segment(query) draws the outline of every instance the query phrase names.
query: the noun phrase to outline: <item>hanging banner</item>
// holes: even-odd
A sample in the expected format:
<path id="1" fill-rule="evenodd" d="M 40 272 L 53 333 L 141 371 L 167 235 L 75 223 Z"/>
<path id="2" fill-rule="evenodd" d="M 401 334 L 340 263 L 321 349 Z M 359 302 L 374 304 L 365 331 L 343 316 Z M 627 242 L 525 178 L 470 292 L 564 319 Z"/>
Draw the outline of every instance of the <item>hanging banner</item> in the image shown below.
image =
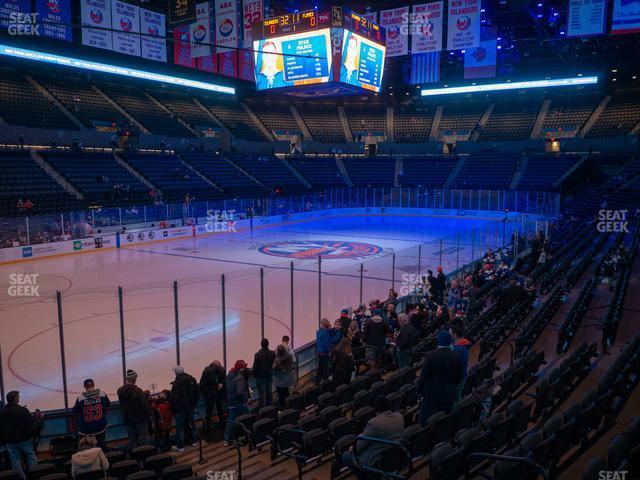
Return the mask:
<path id="1" fill-rule="evenodd" d="M 82 39 L 82 44 L 92 47 L 104 49 L 112 50 L 111 17 L 111 2 L 108 0 L 82 0 L 81 7 Z"/>
<path id="2" fill-rule="evenodd" d="M 216 36 L 216 49 L 217 53 L 232 52 L 239 46 L 238 37 L 238 10 L 236 0 L 215 0 L 215 14 Z M 232 49 L 223 47 L 233 47 Z"/>
<path id="3" fill-rule="evenodd" d="M 480 0 L 450 0 L 448 7 L 448 22 L 447 45 L 447 50 L 455 50 L 466 49 L 478 46 L 480 42 Z"/>
<path id="4" fill-rule="evenodd" d="M 412 54 L 442 51 L 442 29 L 444 12 L 443 7 L 443 1 L 439 1 L 425 4 L 414 5 L 411 17 L 411 34 L 412 36 L 411 49 Z"/>
<path id="5" fill-rule="evenodd" d="M 389 10 L 384 10 L 380 12 L 380 25 L 386 29 L 386 57 L 392 57 L 406 55 L 408 54 L 408 30 L 409 8 L 410 7 L 406 6 Z"/>
<path id="6" fill-rule="evenodd" d="M 243 50 L 239 52 L 239 71 L 238 78 L 249 81 L 255 81 L 254 62 L 254 56 L 252 51 L 247 50 Z"/>
<path id="7" fill-rule="evenodd" d="M 112 9 L 113 49 L 116 52 L 136 56 L 141 56 L 140 37 L 140 30 L 139 7 L 125 3 L 119 0 L 112 0 Z"/>
<path id="8" fill-rule="evenodd" d="M 141 57 L 156 61 L 167 62 L 166 34 L 165 15 L 163 14 L 141 8 L 140 10 L 141 36 Z"/>
<path id="9" fill-rule="evenodd" d="M 196 4 L 196 22 L 190 25 L 191 55 L 192 58 L 196 58 L 212 54 L 213 52 L 211 33 L 211 13 L 210 2 L 205 2 Z"/>
<path id="10" fill-rule="evenodd" d="M 640 1 L 636 0 L 614 0 L 613 12 L 611 28 L 611 34 L 624 34 L 640 32 Z"/>
<path id="11" fill-rule="evenodd" d="M 174 64 L 177 65 L 192 68 L 196 68 L 195 59 L 191 58 L 190 31 L 189 25 L 186 25 L 178 27 L 174 27 L 173 31 L 174 49 L 173 47 L 174 57 Z"/>
<path id="12" fill-rule="evenodd" d="M 497 49 L 497 27 L 481 28 L 481 38 L 480 45 L 466 50 L 464 56 L 464 79 L 491 78 L 496 77 Z"/>
<path id="13" fill-rule="evenodd" d="M 209 55 L 197 58 L 197 69 L 203 71 L 211 73 L 217 73 L 217 63 L 215 54 Z"/>
<path id="14" fill-rule="evenodd" d="M 169 25 L 174 26 L 189 24 L 195 22 L 195 0 L 168 0 L 168 7 Z"/>
<path id="15" fill-rule="evenodd" d="M 607 6 L 606 0 L 569 0 L 567 27 L 567 36 L 573 37 L 578 36 L 600 35 L 605 33 Z"/>
<path id="16" fill-rule="evenodd" d="M 70 0 L 37 0 L 36 5 L 36 10 L 38 14 L 38 23 L 40 26 L 38 30 L 39 35 L 57 40 L 72 41 L 71 14 L 71 7 Z"/>
<path id="17" fill-rule="evenodd" d="M 263 0 L 243 0 L 243 13 L 242 17 L 243 23 L 243 47 L 251 49 L 253 45 L 252 30 L 252 24 L 260 22 L 263 18 Z M 253 69 L 251 75 L 253 79 Z M 254 56 L 250 55 L 251 59 Z"/>
<path id="18" fill-rule="evenodd" d="M 0 25 L 4 28 L 8 28 L 9 32 L 7 33 L 14 35 L 21 31 L 27 33 L 26 30 L 30 28 L 26 24 L 31 24 L 31 19 L 29 15 L 31 12 L 31 0 L 0 0 Z"/>
<path id="19" fill-rule="evenodd" d="M 238 76 L 237 67 L 237 51 L 226 51 L 217 55 L 218 59 L 218 72 L 222 75 L 235 78 Z"/>

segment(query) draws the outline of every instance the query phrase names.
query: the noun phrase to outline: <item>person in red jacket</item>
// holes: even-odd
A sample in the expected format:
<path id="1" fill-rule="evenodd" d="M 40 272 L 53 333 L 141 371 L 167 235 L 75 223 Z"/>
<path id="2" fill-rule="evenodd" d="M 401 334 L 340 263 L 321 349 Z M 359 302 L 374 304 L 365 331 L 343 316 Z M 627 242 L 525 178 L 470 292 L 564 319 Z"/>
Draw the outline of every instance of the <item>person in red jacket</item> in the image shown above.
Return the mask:
<path id="1" fill-rule="evenodd" d="M 170 394 L 169 390 L 163 390 L 158 396 L 157 398 L 152 401 L 151 406 L 154 411 L 156 420 L 156 425 L 157 439 L 161 446 L 161 451 L 166 451 L 169 447 L 169 441 L 173 418 L 173 412 L 169 398 Z"/>

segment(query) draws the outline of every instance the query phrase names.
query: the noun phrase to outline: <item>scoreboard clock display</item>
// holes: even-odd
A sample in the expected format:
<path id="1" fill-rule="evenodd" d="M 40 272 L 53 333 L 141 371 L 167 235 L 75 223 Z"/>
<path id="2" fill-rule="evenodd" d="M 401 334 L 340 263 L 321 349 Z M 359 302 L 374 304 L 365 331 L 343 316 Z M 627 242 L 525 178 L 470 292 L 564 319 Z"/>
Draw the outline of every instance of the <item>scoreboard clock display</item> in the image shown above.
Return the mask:
<path id="1" fill-rule="evenodd" d="M 386 43 L 385 32 L 378 24 L 372 22 L 366 18 L 348 9 L 344 8 L 343 11 L 342 24 L 343 28 L 351 31 L 363 37 L 372 41 L 383 45 Z"/>
<path id="2" fill-rule="evenodd" d="M 316 10 L 308 10 L 310 11 L 297 12 L 266 19 L 262 20 L 262 34 L 263 38 L 268 38 L 314 30 L 318 29 L 318 14 Z"/>

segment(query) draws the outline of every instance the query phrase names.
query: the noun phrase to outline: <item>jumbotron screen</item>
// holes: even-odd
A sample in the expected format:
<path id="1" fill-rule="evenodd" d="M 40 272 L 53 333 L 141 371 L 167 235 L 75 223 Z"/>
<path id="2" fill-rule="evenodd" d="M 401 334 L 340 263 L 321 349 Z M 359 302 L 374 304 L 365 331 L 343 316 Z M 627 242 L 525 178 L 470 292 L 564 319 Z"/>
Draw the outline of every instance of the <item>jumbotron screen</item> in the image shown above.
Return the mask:
<path id="1" fill-rule="evenodd" d="M 386 47 L 370 40 L 349 30 L 344 30 L 343 37 L 340 76 L 339 80 L 344 83 L 353 85 L 376 92 L 380 91 L 381 84 L 384 70 L 384 66 Z"/>
<path id="2" fill-rule="evenodd" d="M 255 73 L 257 90 L 267 90 L 275 88 L 289 87 L 329 82 L 332 76 L 331 45 L 330 29 L 326 28 L 277 37 L 272 37 L 254 41 Z"/>

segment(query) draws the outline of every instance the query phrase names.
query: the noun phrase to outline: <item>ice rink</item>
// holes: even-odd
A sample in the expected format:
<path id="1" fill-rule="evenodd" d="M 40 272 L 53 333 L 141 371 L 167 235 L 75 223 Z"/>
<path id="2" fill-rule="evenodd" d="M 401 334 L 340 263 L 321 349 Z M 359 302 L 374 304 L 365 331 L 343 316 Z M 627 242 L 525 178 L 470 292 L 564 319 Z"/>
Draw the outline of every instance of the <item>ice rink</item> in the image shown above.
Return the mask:
<path id="1" fill-rule="evenodd" d="M 231 364 L 240 357 L 251 364 L 261 338 L 261 297 L 264 308 L 264 334 L 275 346 L 283 334 L 291 335 L 296 348 L 314 339 L 320 315 L 335 319 L 341 309 L 359 304 L 363 269 L 362 299 L 385 298 L 395 277 L 395 289 L 405 294 L 418 271 L 418 250 L 422 272 L 439 265 L 442 239 L 442 263 L 447 273 L 481 255 L 487 247 L 502 244 L 503 234 L 508 239 L 515 225 L 492 219 L 439 218 L 379 215 L 375 216 L 338 216 L 247 230 L 11 264 L 0 266 L 0 277 L 4 285 L 0 294 L 0 342 L 5 390 L 21 390 L 21 401 L 31 408 L 52 409 L 64 407 L 56 290 L 61 291 L 66 367 L 70 404 L 82 388 L 82 381 L 89 376 L 113 398 L 122 380 L 122 364 L 118 288 L 122 286 L 126 366 L 138 371 L 140 387 L 153 390 L 168 389 L 176 359 L 176 309 L 179 320 L 180 363 L 198 380 L 203 367 L 215 359 L 223 360 L 222 313 L 222 277 L 224 273 L 227 361 Z M 10 273 L 38 273 L 39 297 L 9 297 L 7 285 Z M 173 281 L 177 281 L 177 309 L 174 300 Z M 263 291 L 261 295 L 261 267 L 263 271 Z M 322 256 L 319 275 L 318 255 Z M 294 265 L 292 286 L 291 261 Z"/>

